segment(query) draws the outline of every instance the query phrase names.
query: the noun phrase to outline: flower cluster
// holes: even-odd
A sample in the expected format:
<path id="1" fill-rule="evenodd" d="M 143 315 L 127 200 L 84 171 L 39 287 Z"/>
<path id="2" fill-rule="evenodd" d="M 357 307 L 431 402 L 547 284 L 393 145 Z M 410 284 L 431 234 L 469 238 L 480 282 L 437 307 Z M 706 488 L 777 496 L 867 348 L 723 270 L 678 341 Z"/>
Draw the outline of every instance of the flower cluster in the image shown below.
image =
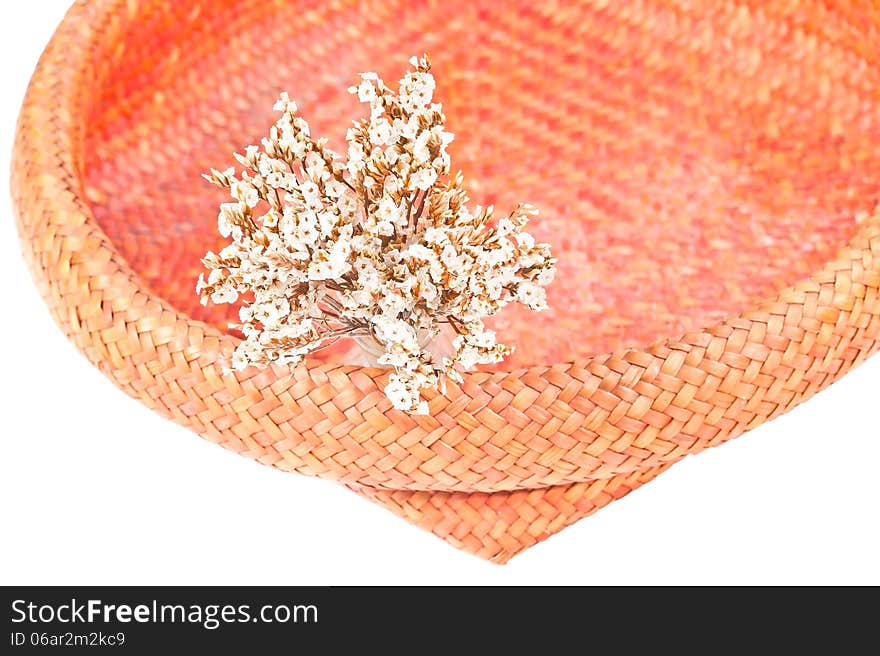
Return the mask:
<path id="1" fill-rule="evenodd" d="M 497 363 L 511 352 L 482 321 L 516 300 L 534 310 L 546 309 L 545 287 L 554 276 L 555 264 L 547 244 L 538 243 L 523 229 L 535 209 L 523 203 L 496 221 L 492 207 L 470 209 L 461 174 L 450 176 L 450 160 L 446 150 L 454 135 L 445 130 L 442 107 L 432 101 L 435 85 L 427 57 L 410 59 L 414 70 L 407 72 L 394 92 L 374 73 L 365 73 L 350 91 L 371 108 L 369 117 L 355 122 L 347 134 L 347 158 L 328 149 L 325 139 L 315 139 L 286 93 L 274 107 L 281 115 L 260 147 L 252 146 L 236 156 L 243 172 L 213 170 L 205 179 L 230 191 L 233 202 L 221 204 L 218 222 L 219 233 L 232 241 L 218 253 L 209 252 L 202 260 L 209 272 L 200 276 L 197 288 L 203 303 L 232 303 L 243 300 L 239 315 L 244 338 L 233 355 L 233 368 L 279 364 L 296 365 L 307 354 L 346 336 L 354 338 L 378 355 L 378 363 L 394 368 L 384 391 L 395 408 L 418 414 L 428 413 L 420 392 L 429 387 L 443 387 L 446 376 L 461 382 L 460 372 L 482 363 Z M 448 353 L 437 353 L 430 343 L 444 327 L 455 335 Z"/>

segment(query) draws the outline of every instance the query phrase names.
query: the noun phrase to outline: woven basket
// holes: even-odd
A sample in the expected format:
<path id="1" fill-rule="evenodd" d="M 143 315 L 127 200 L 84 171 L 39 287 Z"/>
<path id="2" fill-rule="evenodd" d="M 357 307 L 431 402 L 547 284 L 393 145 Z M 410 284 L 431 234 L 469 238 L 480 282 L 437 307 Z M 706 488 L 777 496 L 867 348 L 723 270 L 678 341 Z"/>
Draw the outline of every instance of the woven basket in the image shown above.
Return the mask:
<path id="1" fill-rule="evenodd" d="M 683 0 L 560 2 L 275 2 L 91 0 L 74 5 L 49 44 L 30 85 L 18 125 L 12 187 L 24 252 L 54 317 L 75 345 L 118 386 L 154 409 L 220 445 L 283 470 L 334 479 L 462 549 L 499 563 L 627 493 L 688 455 L 724 442 L 790 409 L 831 383 L 876 350 L 880 331 L 880 54 L 880 11 L 874 2 L 695 2 Z M 220 245 L 214 218 L 223 193 L 202 182 L 200 172 L 232 163 L 230 153 L 266 134 L 279 90 L 288 90 L 316 131 L 340 147 L 347 124 L 363 110 L 344 89 L 364 69 L 396 80 L 409 55 L 429 51 L 455 143 L 449 148 L 476 201 L 506 207 L 524 199 L 542 208 L 532 231 L 560 257 L 559 274 L 550 291 L 551 311 L 540 316 L 511 311 L 494 322 L 502 340 L 518 345 L 516 354 L 497 369 L 473 373 L 430 400 L 431 416 L 417 418 L 393 410 L 382 392 L 387 371 L 340 365 L 330 350 L 299 368 L 224 373 L 237 338 L 227 330 L 230 307 L 200 307 L 194 288 L 201 254 Z"/>

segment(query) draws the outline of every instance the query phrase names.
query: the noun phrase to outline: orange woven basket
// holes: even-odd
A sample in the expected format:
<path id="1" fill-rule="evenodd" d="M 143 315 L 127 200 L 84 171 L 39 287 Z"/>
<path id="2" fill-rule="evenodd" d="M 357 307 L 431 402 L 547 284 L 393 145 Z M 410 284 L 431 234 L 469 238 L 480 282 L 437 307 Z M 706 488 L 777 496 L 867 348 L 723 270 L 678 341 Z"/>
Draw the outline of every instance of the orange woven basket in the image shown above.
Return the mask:
<path id="1" fill-rule="evenodd" d="M 697 2 L 682 0 L 555 2 L 361 2 L 92 0 L 76 3 L 56 32 L 33 77 L 19 120 L 11 184 L 27 262 L 58 324 L 91 361 L 124 391 L 213 442 L 282 470 L 334 479 L 462 549 L 499 563 L 642 485 L 685 456 L 724 442 L 798 405 L 877 350 L 880 316 L 880 10 L 875 2 Z M 237 338 L 226 329 L 230 307 L 201 307 L 194 289 L 202 253 L 220 245 L 214 217 L 224 194 L 201 181 L 200 172 L 231 163 L 230 153 L 258 140 L 275 118 L 270 106 L 282 88 L 295 98 L 316 132 L 342 143 L 346 127 L 363 109 L 344 89 L 365 69 L 395 81 L 410 54 L 431 52 L 441 101 L 457 138 L 449 150 L 477 202 L 509 207 L 522 199 L 542 208 L 532 232 L 553 245 L 560 267 L 544 315 L 509 312 L 493 323 L 503 341 L 518 345 L 515 355 L 497 369 L 478 371 L 430 398 L 430 416 L 416 417 L 393 410 L 382 391 L 387 371 L 339 364 L 331 350 L 294 369 L 225 371 Z"/>

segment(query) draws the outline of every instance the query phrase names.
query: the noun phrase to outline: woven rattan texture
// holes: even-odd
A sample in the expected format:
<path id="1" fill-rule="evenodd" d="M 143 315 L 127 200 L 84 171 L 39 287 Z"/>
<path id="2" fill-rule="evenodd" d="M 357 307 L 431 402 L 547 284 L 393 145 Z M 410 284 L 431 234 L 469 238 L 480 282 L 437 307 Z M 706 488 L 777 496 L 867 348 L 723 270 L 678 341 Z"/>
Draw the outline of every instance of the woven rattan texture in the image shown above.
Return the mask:
<path id="1" fill-rule="evenodd" d="M 880 9 L 870 2 L 489 2 L 192 2 L 93 0 L 75 4 L 56 33 L 35 73 L 18 123 L 12 187 L 24 252 L 56 321 L 80 350 L 124 391 L 211 441 L 283 470 L 334 479 L 463 549 L 499 563 L 646 482 L 688 454 L 722 443 L 797 405 L 876 351 L 880 325 L 880 146 Z M 533 232 L 554 244 L 561 268 L 549 298 L 554 310 L 538 318 L 514 311 L 495 322 L 503 340 L 516 343 L 519 351 L 498 370 L 477 372 L 430 401 L 431 416 L 415 418 L 392 410 L 381 391 L 387 372 L 342 365 L 333 351 L 297 369 L 225 373 L 236 338 L 226 330 L 228 308 L 200 307 L 194 289 L 201 253 L 218 245 L 214 216 L 222 195 L 200 181 L 199 172 L 231 163 L 230 153 L 257 140 L 274 118 L 269 108 L 280 89 L 289 90 L 316 131 L 339 147 L 346 125 L 361 109 L 344 90 L 359 70 L 375 70 L 395 80 L 410 53 L 431 52 L 442 100 L 457 138 L 450 151 L 477 201 L 505 207 L 524 199 L 543 209 Z"/>

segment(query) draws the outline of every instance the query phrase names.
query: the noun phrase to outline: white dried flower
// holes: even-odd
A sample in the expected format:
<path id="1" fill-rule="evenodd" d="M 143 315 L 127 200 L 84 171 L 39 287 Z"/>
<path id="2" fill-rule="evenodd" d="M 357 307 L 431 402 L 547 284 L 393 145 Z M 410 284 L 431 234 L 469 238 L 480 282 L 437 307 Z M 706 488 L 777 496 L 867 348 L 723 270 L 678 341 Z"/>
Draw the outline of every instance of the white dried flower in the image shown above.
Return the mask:
<path id="1" fill-rule="evenodd" d="M 305 355 L 342 336 L 375 341 L 379 363 L 394 369 L 384 390 L 394 407 L 417 415 L 429 412 L 421 393 L 428 388 L 445 389 L 445 377 L 461 383 L 460 371 L 501 361 L 510 352 L 481 321 L 514 301 L 536 310 L 547 309 L 545 286 L 552 281 L 556 263 L 547 244 L 538 244 L 523 228 L 537 210 L 523 203 L 493 226 L 493 208 L 469 208 L 461 174 L 448 178 L 450 160 L 446 149 L 454 136 L 445 129 L 442 107 L 432 101 L 436 85 L 426 56 L 409 60 L 415 69 L 405 73 L 396 94 L 374 73 L 366 73 L 348 90 L 369 106 L 369 117 L 357 121 L 347 132 L 347 159 L 310 136 L 309 126 L 286 93 L 274 105 L 281 115 L 260 147 L 250 146 L 236 158 L 244 169 L 238 178 L 234 169 L 210 171 L 207 181 L 229 189 L 234 202 L 222 204 L 218 216 L 218 232 L 232 241 L 217 254 L 209 252 L 203 259 L 209 275 L 199 277 L 197 289 L 203 303 L 232 303 L 248 297 L 238 313 L 244 338 L 233 353 L 233 368 L 297 365 Z M 429 344 L 445 324 L 454 329 L 453 352 L 442 358 L 432 353 Z"/>
<path id="2" fill-rule="evenodd" d="M 245 204 L 250 208 L 256 207 L 260 200 L 258 191 L 251 183 L 244 181 L 234 181 L 230 187 L 231 196 L 237 200 Z"/>
<path id="3" fill-rule="evenodd" d="M 434 184 L 437 179 L 437 172 L 432 168 L 431 168 L 417 170 L 410 178 L 410 187 L 422 190 L 427 190 Z"/>

